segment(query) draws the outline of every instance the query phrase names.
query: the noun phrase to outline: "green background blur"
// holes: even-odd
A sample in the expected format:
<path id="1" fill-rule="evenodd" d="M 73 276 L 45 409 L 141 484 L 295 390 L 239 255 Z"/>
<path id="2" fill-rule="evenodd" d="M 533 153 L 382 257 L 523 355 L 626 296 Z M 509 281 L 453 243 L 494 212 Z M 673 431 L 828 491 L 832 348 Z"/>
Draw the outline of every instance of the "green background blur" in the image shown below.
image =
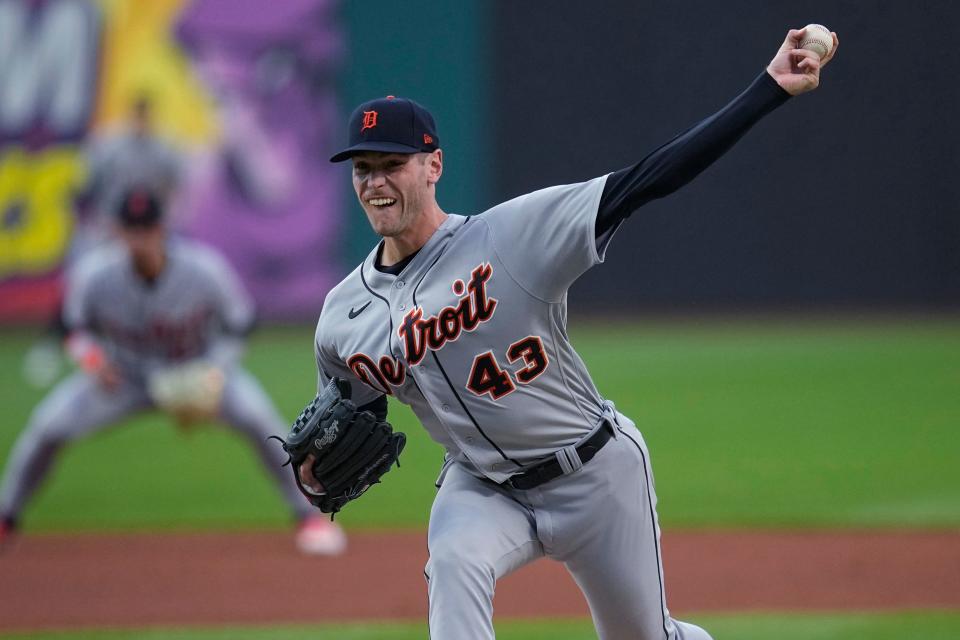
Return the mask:
<path id="1" fill-rule="evenodd" d="M 666 527 L 958 527 L 960 518 L 960 323 L 953 320 L 792 320 L 764 319 L 578 324 L 570 332 L 602 392 L 638 423 L 651 449 L 662 518 Z M 276 527 L 288 523 L 281 501 L 244 441 L 211 426 L 183 435 L 163 416 L 147 415 L 65 449 L 48 485 L 24 515 L 26 530 Z M 424 527 L 442 454 L 403 405 L 392 404 L 391 420 L 410 437 L 401 468 L 338 518 L 348 528 Z M 310 327 L 264 329 L 253 337 L 246 361 L 288 418 L 293 418 L 315 391 Z M 0 343 L 0 401 L 5 409 L 0 452 L 8 450 L 43 391 L 27 387 L 18 373 L 33 332 L 5 330 Z"/>

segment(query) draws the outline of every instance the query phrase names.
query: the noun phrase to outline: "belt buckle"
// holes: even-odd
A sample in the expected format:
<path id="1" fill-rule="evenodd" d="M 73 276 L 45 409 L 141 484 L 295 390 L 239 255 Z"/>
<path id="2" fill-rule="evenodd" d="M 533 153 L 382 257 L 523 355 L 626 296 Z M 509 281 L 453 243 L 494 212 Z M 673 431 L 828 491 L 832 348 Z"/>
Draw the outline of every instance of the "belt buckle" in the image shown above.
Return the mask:
<path id="1" fill-rule="evenodd" d="M 518 486 L 518 481 L 527 474 L 522 473 L 516 475 L 509 478 L 506 482 L 512 489 L 520 491 L 527 490 L 524 487 Z"/>
<path id="2" fill-rule="evenodd" d="M 532 489 L 538 487 L 553 478 L 543 478 L 543 468 L 552 461 L 548 459 L 535 466 L 530 468 L 525 471 L 510 478 L 507 481 L 512 488 L 523 491 Z M 527 479 L 531 484 L 528 486 L 518 486 L 518 482 Z"/>

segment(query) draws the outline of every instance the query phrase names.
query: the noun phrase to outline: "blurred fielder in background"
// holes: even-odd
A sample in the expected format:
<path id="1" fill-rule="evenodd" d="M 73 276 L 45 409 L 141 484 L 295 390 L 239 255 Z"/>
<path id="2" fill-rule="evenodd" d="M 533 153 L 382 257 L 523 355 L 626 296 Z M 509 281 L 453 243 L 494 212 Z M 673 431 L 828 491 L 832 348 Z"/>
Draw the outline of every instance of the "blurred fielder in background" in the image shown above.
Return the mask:
<path id="1" fill-rule="evenodd" d="M 88 202 L 85 226 L 96 229 L 101 240 L 110 236 L 113 215 L 119 207 L 122 198 L 134 188 L 147 188 L 162 202 L 169 202 L 182 179 L 183 158 L 171 143 L 157 133 L 155 126 L 152 100 L 145 92 L 134 97 L 130 107 L 129 121 L 125 129 L 97 134 L 92 140 L 87 151 L 88 173 L 86 196 Z M 75 238 L 73 247 L 80 257 L 95 245 L 81 242 L 83 238 Z"/>
<path id="2" fill-rule="evenodd" d="M 239 364 L 245 337 L 254 322 L 254 305 L 223 257 L 199 244 L 169 237 L 161 199 L 145 188 L 116 197 L 116 222 L 120 243 L 106 243 L 83 257 L 71 271 L 64 306 L 64 322 L 69 334 L 66 349 L 81 369 L 60 383 L 37 407 L 12 450 L 0 488 L 0 541 L 13 535 L 24 506 L 46 476 L 60 448 L 68 442 L 108 427 L 135 413 L 151 409 L 167 412 L 184 428 L 198 421 L 220 420 L 245 436 L 257 451 L 299 523 L 296 540 L 298 547 L 307 553 L 336 554 L 345 550 L 346 538 L 339 526 L 315 515 L 289 476 L 280 469 L 285 455 L 266 444 L 266 437 L 286 432 L 286 424 L 256 379 Z"/>
<path id="3" fill-rule="evenodd" d="M 156 132 L 152 99 L 145 93 L 140 93 L 131 101 L 128 122 L 122 127 L 101 132 L 92 138 L 85 151 L 88 169 L 87 178 L 77 210 L 77 218 L 64 266 L 68 272 L 79 259 L 100 245 L 113 239 L 113 218 L 123 196 L 135 187 L 146 188 L 164 202 L 170 202 L 182 179 L 183 158 L 172 144 Z M 43 388 L 53 383 L 61 372 L 64 363 L 60 346 L 67 333 L 62 318 L 62 309 L 59 305 L 44 335 L 25 355 L 23 366 L 24 377 L 32 385 Z"/>

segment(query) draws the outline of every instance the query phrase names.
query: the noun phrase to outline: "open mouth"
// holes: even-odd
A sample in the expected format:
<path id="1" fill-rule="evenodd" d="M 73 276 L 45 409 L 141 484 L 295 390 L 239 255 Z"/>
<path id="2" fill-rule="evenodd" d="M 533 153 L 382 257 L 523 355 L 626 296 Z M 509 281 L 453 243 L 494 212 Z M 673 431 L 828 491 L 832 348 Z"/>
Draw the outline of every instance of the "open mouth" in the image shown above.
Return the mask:
<path id="1" fill-rule="evenodd" d="M 367 200 L 368 204 L 379 208 L 391 206 L 397 202 L 396 198 L 382 197 L 378 197 L 376 198 L 372 198 Z"/>

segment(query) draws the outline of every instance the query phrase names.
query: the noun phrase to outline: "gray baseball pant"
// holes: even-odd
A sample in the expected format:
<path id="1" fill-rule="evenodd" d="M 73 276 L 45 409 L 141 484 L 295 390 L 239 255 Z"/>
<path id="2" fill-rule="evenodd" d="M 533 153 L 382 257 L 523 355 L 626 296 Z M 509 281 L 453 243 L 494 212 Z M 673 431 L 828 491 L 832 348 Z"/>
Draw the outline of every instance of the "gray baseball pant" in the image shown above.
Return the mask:
<path id="1" fill-rule="evenodd" d="M 125 383 L 116 391 L 106 391 L 84 372 L 76 372 L 56 386 L 34 411 L 25 429 L 18 438 L 9 457 L 0 488 L 0 516 L 18 517 L 26 503 L 45 478 L 60 448 L 67 443 L 104 429 L 135 413 L 154 408 L 142 385 Z M 298 490 L 289 471 L 281 467 L 287 456 L 277 444 L 265 441 L 269 435 L 285 435 L 286 427 L 266 393 L 252 375 L 240 367 L 231 370 L 228 375 L 218 418 L 243 435 L 253 446 L 297 518 L 312 514 L 313 508 Z"/>
<path id="2" fill-rule="evenodd" d="M 666 606 L 654 487 L 648 451 L 639 431 L 621 414 L 615 436 L 581 469 L 525 492 L 504 487 L 478 476 L 461 464 L 453 463 L 446 473 L 432 509 L 428 538 L 430 556 L 425 570 L 430 601 L 429 624 L 431 640 L 487 640 L 493 638 L 493 598 L 496 580 L 543 556 L 563 563 L 586 597 L 600 639 L 605 640 L 712 640 L 708 633 L 697 626 L 672 619 Z"/>

